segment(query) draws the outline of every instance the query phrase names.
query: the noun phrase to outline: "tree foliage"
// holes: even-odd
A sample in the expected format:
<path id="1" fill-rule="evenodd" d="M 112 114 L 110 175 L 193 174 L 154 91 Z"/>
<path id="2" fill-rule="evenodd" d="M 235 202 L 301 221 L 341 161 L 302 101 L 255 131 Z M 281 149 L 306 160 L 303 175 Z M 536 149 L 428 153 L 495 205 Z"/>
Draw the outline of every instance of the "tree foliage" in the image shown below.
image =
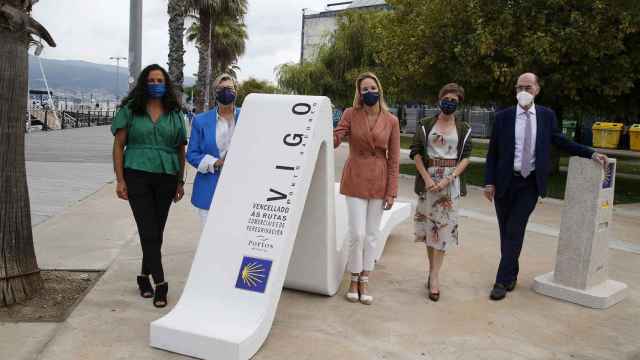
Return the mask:
<path id="1" fill-rule="evenodd" d="M 241 21 L 247 13 L 248 0 L 186 0 L 186 5 L 185 10 L 192 15 L 197 15 L 199 23 L 197 43 L 199 62 L 196 85 L 199 89 L 198 94 L 195 100 L 195 105 L 198 112 L 205 111 L 209 104 L 211 73 L 212 75 L 211 59 L 218 57 L 211 45 L 212 31 L 214 37 L 216 33 L 211 30 L 216 29 L 216 25 L 226 19 L 231 18 Z"/>
<path id="2" fill-rule="evenodd" d="M 214 76 L 223 72 L 232 73 L 236 71 L 238 58 L 244 54 L 246 46 L 246 41 L 248 37 L 246 26 L 242 19 L 222 18 L 211 31 L 211 44 L 212 54 L 217 54 L 211 58 L 211 64 L 212 72 Z M 186 31 L 185 36 L 187 42 L 194 42 L 198 39 L 200 28 L 199 20 L 197 16 L 189 17 L 194 20 Z"/>
<path id="3" fill-rule="evenodd" d="M 393 102 L 420 101 L 435 102 L 439 88 L 448 82 L 459 82 L 467 91 L 467 103 L 502 106 L 514 103 L 514 86 L 519 74 L 529 71 L 539 74 L 542 90 L 538 102 L 552 107 L 560 112 L 603 113 L 625 117 L 637 115 L 640 111 L 640 2 L 633 0 L 608 1 L 604 0 L 388 0 L 392 11 L 348 13 L 340 19 L 338 28 L 328 44 L 320 50 L 317 58 L 310 62 L 281 65 L 278 69 L 278 83 L 287 92 L 327 95 L 340 105 L 348 104 L 352 95 L 353 80 L 358 73 L 367 70 L 376 72 L 382 80 L 387 96 Z"/>
<path id="4" fill-rule="evenodd" d="M 467 99 L 476 104 L 510 104 L 514 102 L 514 85 L 519 74 L 530 71 L 539 75 L 542 88 L 540 102 L 563 110 L 616 113 L 638 111 L 640 68 L 640 8 L 636 1 L 572 0 L 466 0 L 452 1 L 389 0 L 394 9 L 383 21 L 383 42 L 378 44 L 379 56 L 392 73 L 392 78 L 404 98 L 434 99 L 438 88 L 448 82 L 457 81 L 467 89 Z"/>
<path id="5" fill-rule="evenodd" d="M 322 95 L 330 97 L 336 106 L 348 107 L 353 102 L 354 82 L 358 75 L 365 71 L 377 72 L 384 84 L 383 67 L 376 55 L 376 45 L 382 41 L 379 24 L 385 14 L 380 12 L 353 12 L 344 13 L 338 20 L 338 27 L 335 33 L 330 35 L 329 43 L 319 49 L 318 55 L 314 61 L 308 62 L 283 64 L 277 68 L 278 85 L 286 92 L 299 94 Z"/>
<path id="6" fill-rule="evenodd" d="M 243 103 L 246 96 L 252 93 L 263 93 L 270 94 L 279 93 L 279 89 L 275 86 L 267 81 L 255 79 L 256 78 L 249 78 L 241 83 L 238 88 L 236 104 L 241 107 Z"/>

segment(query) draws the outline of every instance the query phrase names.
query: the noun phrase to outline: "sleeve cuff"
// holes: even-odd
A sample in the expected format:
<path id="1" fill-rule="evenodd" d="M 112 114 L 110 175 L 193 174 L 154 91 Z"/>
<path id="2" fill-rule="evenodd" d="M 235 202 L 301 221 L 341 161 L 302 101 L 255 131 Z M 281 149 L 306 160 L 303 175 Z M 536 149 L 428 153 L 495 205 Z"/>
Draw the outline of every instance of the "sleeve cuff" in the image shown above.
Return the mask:
<path id="1" fill-rule="evenodd" d="M 200 162 L 198 166 L 198 171 L 204 174 L 211 172 L 209 169 L 218 159 L 208 154 L 206 154 Z"/>

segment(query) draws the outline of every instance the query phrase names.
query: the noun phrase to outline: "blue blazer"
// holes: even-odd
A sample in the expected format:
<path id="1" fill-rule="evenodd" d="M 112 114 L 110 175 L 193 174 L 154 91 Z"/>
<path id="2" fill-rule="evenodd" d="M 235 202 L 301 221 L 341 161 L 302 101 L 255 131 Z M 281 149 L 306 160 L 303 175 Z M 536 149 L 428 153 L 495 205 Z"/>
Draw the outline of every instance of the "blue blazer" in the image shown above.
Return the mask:
<path id="1" fill-rule="evenodd" d="M 513 174 L 515 151 L 515 140 L 516 106 L 497 112 L 486 161 L 485 176 L 485 184 L 496 186 L 496 197 L 502 197 L 508 190 Z M 564 136 L 558 126 L 555 112 L 548 108 L 536 105 L 536 119 L 537 123 L 535 151 L 535 172 L 538 194 L 543 198 L 546 194 L 548 177 L 550 172 L 550 166 L 551 144 L 555 145 L 572 155 L 588 158 L 592 156 L 594 150 L 590 148 L 576 143 Z"/>
<path id="2" fill-rule="evenodd" d="M 191 132 L 186 155 L 186 159 L 191 165 L 197 169 L 204 156 L 208 154 L 216 158 L 220 158 L 220 153 L 216 141 L 217 107 L 215 107 L 209 111 L 201 113 L 195 116 L 192 122 Z M 201 209 L 208 210 L 210 207 L 220 174 L 220 171 L 205 174 L 198 171 L 195 177 L 192 194 L 191 201 L 194 206 Z M 240 109 L 236 108 L 235 118 L 236 124 L 239 116 Z"/>

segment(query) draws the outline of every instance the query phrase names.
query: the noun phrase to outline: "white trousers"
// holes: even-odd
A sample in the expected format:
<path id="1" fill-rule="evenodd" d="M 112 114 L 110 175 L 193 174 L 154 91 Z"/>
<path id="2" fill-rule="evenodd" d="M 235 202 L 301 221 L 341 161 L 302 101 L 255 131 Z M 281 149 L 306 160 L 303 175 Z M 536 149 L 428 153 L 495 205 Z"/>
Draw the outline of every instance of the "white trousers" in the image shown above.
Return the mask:
<path id="1" fill-rule="evenodd" d="M 375 259 L 377 253 L 376 248 L 378 242 L 380 221 L 384 210 L 382 199 L 365 199 L 346 196 L 346 201 L 347 205 L 350 240 L 348 271 L 352 273 L 360 273 L 363 271 L 371 271 L 374 269 Z"/>
<path id="2" fill-rule="evenodd" d="M 196 208 L 201 221 L 202 228 L 204 228 L 205 224 L 206 224 L 209 211 L 204 209 Z"/>

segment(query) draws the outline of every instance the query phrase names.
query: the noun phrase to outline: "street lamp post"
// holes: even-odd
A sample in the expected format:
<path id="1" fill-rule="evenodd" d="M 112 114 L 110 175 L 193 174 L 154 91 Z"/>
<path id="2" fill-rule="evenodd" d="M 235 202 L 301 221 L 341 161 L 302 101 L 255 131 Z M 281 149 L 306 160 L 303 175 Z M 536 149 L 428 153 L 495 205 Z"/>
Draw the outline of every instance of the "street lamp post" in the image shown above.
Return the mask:
<path id="1" fill-rule="evenodd" d="M 125 57 L 121 57 L 115 56 L 117 57 L 112 57 L 108 58 L 111 60 L 115 60 L 116 62 L 116 84 L 115 93 L 117 100 L 119 97 L 119 88 L 118 90 L 119 84 L 119 66 L 120 60 L 127 60 L 127 58 Z"/>
<path id="2" fill-rule="evenodd" d="M 129 85 L 129 89 L 133 88 L 142 68 L 142 16 L 143 0 L 130 0 L 130 12 L 129 35 L 129 76 L 128 81 Z"/>

